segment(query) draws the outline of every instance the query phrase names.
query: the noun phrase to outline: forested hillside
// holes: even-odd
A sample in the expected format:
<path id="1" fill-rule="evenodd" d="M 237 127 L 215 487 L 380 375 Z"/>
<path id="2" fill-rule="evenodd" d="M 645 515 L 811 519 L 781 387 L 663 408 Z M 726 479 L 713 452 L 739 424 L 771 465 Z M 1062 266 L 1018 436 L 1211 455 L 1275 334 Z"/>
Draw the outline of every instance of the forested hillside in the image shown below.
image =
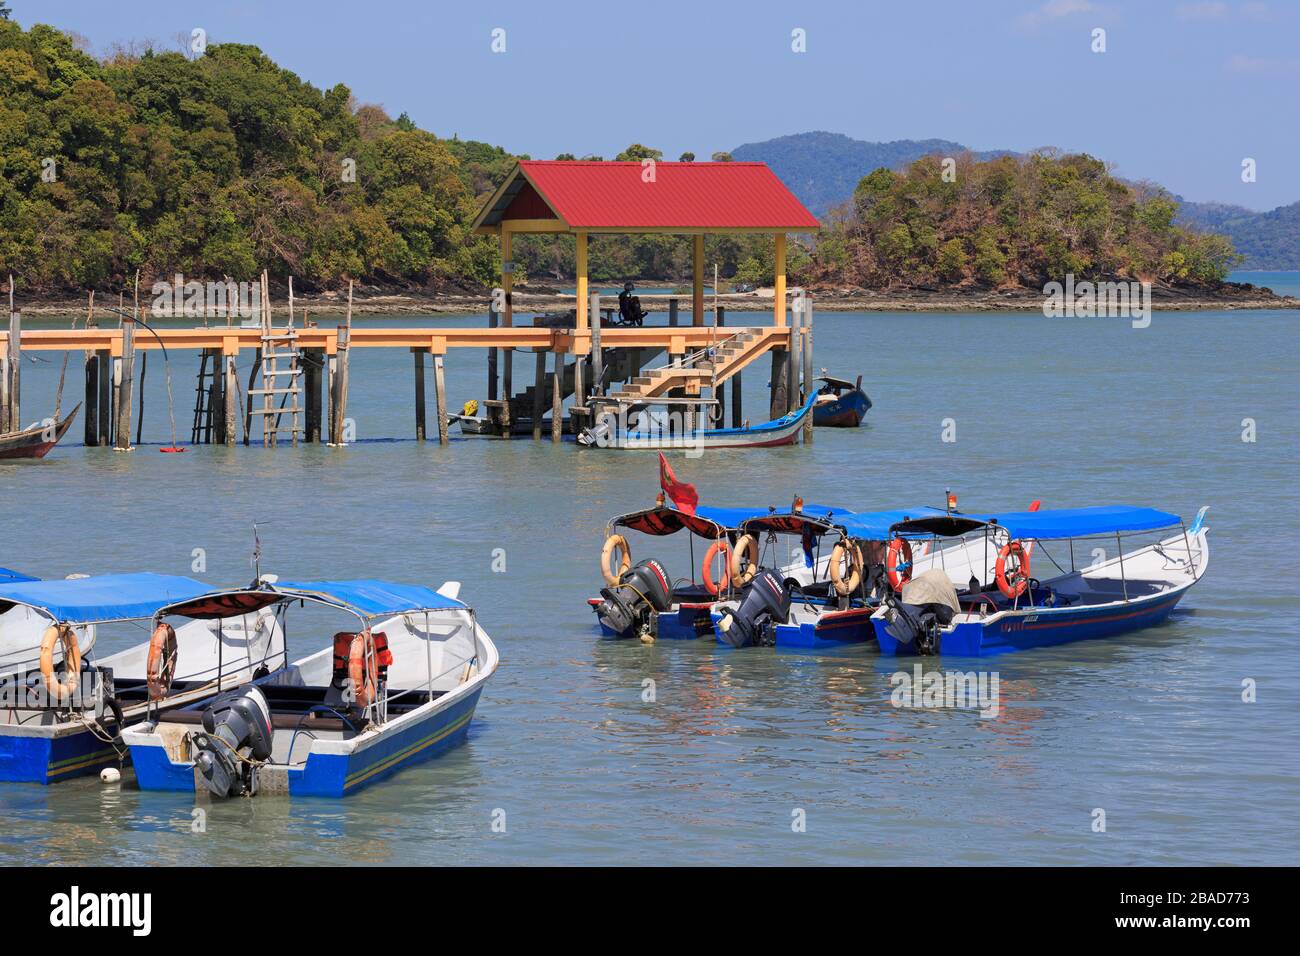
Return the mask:
<path id="1" fill-rule="evenodd" d="M 210 45 L 202 56 L 148 50 L 94 57 L 52 26 L 22 27 L 0 17 L 0 274 L 11 270 L 29 292 L 61 293 L 119 287 L 132 275 L 251 279 L 264 268 L 281 281 L 290 274 L 307 290 L 359 281 L 384 288 L 480 290 L 498 280 L 497 243 L 468 231 L 479 206 L 519 158 L 491 144 L 440 138 L 377 106 L 358 103 L 344 84 L 318 90 L 247 44 Z M 1226 239 L 1200 236 L 1173 225 L 1176 203 L 1160 190 L 1129 187 L 1108 175 L 1102 163 L 1087 156 L 1007 156 L 986 162 L 962 153 L 956 182 L 944 182 L 936 157 L 918 159 L 901 172 L 862 165 L 849 213 L 832 215 L 816 245 L 793 243 L 788 261 L 793 282 L 877 287 L 1038 284 L 1063 273 L 1151 277 L 1184 282 L 1217 282 L 1233 258 Z M 599 282 L 643 277 L 680 285 L 689 280 L 691 253 L 687 236 L 595 236 L 591 249 L 591 275 Z M 730 281 L 761 285 L 771 281 L 772 238 L 718 235 L 707 240 L 706 257 Z M 525 237 L 516 246 L 517 276 L 541 283 L 568 281 L 574 270 L 572 237 Z M 656 149 L 633 143 L 615 159 L 660 158 Z"/>
<path id="2" fill-rule="evenodd" d="M 980 162 L 969 156 L 958 157 L 954 176 L 945 178 L 939 156 L 919 159 L 900 172 L 879 168 L 859 181 L 849 213 L 826 225 L 804 279 L 809 282 L 842 283 L 874 288 L 973 285 L 989 287 L 1039 287 L 1072 272 L 1077 278 L 1115 277 L 1210 285 L 1220 283 L 1236 257 L 1223 236 L 1196 233 L 1173 224 L 1178 203 L 1159 188 L 1132 187 L 1109 175 L 1103 162 L 1085 155 L 1034 154 Z"/>

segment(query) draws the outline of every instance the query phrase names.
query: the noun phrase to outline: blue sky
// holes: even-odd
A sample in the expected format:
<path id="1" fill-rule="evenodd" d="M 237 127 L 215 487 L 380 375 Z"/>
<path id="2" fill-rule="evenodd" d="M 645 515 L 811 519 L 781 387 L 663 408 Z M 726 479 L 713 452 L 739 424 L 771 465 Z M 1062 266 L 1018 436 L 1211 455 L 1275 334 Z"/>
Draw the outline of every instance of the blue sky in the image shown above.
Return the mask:
<path id="1" fill-rule="evenodd" d="M 47 22 L 83 34 L 99 53 L 116 41 L 151 39 L 175 47 L 177 35 L 202 26 L 212 42 L 256 43 L 278 63 L 321 87 L 344 81 L 361 101 L 380 103 L 394 116 L 404 111 L 427 130 L 487 141 L 543 159 L 564 151 L 610 156 L 634 140 L 662 149 L 670 159 L 689 149 L 700 155 L 779 135 L 821 128 L 868 140 L 942 137 L 979 149 L 1054 146 L 1093 153 L 1126 177 L 1154 179 L 1189 199 L 1227 201 L 1262 210 L 1300 199 L 1300 6 L 1292 0 L 1223 0 L 902 2 L 595 2 L 552 0 L 444 3 L 413 0 L 209 0 L 201 3 L 182 0 L 7 0 L 19 23 Z M 805 30 L 807 52 L 791 52 L 791 30 Z M 1091 52 L 1093 29 L 1106 30 L 1106 53 Z M 1257 181 L 1241 182 L 1244 158 L 1257 161 Z M 493 28 L 505 29 L 506 52 L 491 52 Z"/>

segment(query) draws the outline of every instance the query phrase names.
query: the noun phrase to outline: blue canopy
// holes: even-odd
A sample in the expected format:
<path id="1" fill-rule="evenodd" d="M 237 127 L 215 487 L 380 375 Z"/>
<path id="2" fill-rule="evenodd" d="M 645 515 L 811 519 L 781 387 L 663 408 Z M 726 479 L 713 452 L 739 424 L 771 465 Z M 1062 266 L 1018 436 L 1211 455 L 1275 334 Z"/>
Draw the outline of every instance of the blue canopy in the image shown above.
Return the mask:
<path id="1" fill-rule="evenodd" d="M 447 597 L 428 587 L 402 584 L 374 579 L 293 582 L 278 582 L 273 589 L 278 593 L 308 597 L 352 611 L 365 617 L 373 617 L 428 610 L 468 608 L 464 603 Z"/>
<path id="2" fill-rule="evenodd" d="M 31 581 L 0 583 L 0 602 L 28 606 L 40 611 L 55 621 L 73 624 L 86 624 L 152 618 L 162 607 L 208 592 L 209 586 L 191 578 L 150 573 L 104 575 L 65 580 Z"/>
<path id="3" fill-rule="evenodd" d="M 766 516 L 775 512 L 769 507 L 711 507 L 701 506 L 696 508 L 696 514 L 706 518 L 725 528 L 732 529 L 739 528 L 743 521 Z M 804 504 L 800 513 L 806 516 L 819 518 L 831 515 L 839 516 L 852 514 L 851 509 L 815 504 Z M 776 513 L 789 513 L 787 508 L 777 508 Z"/>
<path id="4" fill-rule="evenodd" d="M 876 541 L 885 541 L 893 537 L 892 529 L 897 524 L 906 520 L 945 515 L 942 510 L 926 506 L 871 512 L 858 512 L 846 517 L 838 523 L 850 537 Z"/>
<path id="5" fill-rule="evenodd" d="M 39 580 L 40 579 L 30 576 L 5 568 L 0 568 L 0 583 L 7 583 Z"/>
<path id="6" fill-rule="evenodd" d="M 912 519 L 897 530 L 903 533 L 934 533 L 942 535 L 958 535 L 992 525 L 1004 528 L 1013 539 L 1063 539 L 1155 530 L 1180 525 L 1180 516 L 1148 508 L 1120 505 L 1070 509 L 1057 509 L 986 514 L 945 513 L 934 509 L 932 515 L 910 515 Z"/>

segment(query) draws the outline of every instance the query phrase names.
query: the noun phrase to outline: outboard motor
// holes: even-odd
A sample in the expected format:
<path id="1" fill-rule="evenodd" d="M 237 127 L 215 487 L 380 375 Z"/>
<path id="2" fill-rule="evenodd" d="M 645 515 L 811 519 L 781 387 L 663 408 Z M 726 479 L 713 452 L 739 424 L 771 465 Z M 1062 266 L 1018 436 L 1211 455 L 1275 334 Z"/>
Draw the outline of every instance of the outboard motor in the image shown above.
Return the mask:
<path id="1" fill-rule="evenodd" d="M 898 599 L 889 593 L 885 599 L 889 609 L 886 627 L 889 633 L 902 644 L 913 644 L 918 655 L 931 656 L 939 652 L 941 629 L 951 623 L 960 608 L 955 589 L 946 573 L 940 569 L 931 569 L 905 584 Z"/>
<path id="2" fill-rule="evenodd" d="M 263 761 L 271 756 L 273 733 L 269 706 L 261 690 L 250 684 L 217 696 L 202 715 L 202 725 L 206 733 L 196 733 L 193 738 L 196 765 L 212 793 L 221 797 L 242 795 L 252 789 L 251 773 L 247 772 L 247 764 L 237 756 L 244 747 L 253 759 Z"/>
<path id="3" fill-rule="evenodd" d="M 791 590 L 785 579 L 774 570 L 761 571 L 746 587 L 735 610 L 728 608 L 721 611 L 717 629 L 723 640 L 734 647 L 775 645 L 775 625 L 788 622 L 791 605 Z"/>
<path id="4" fill-rule="evenodd" d="M 596 608 L 598 619 L 602 625 L 622 636 L 652 632 L 652 612 L 664 612 L 670 610 L 674 598 L 669 576 L 663 566 L 653 559 L 640 562 L 622 575 L 617 585 L 604 588 L 600 591 L 603 601 Z"/>

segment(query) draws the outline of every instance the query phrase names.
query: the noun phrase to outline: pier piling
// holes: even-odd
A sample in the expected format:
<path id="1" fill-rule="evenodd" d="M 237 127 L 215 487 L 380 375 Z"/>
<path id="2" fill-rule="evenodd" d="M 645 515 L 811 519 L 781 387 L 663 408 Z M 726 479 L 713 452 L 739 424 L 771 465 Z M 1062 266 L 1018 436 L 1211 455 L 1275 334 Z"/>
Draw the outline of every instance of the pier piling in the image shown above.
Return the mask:
<path id="1" fill-rule="evenodd" d="M 809 296 L 804 299 L 805 310 L 804 314 L 802 338 L 803 378 L 803 396 L 805 402 L 811 393 L 814 387 L 812 372 L 812 339 L 813 299 Z M 814 433 L 813 415 L 809 414 L 805 420 L 803 428 L 805 444 L 812 442 Z"/>
<path id="2" fill-rule="evenodd" d="M 790 369 L 789 350 L 785 348 L 772 348 L 771 353 L 771 386 L 769 417 L 775 419 L 782 417 L 789 412 L 789 375 Z"/>
<path id="3" fill-rule="evenodd" d="M 304 354 L 305 422 L 305 441 L 319 444 L 322 440 L 322 399 L 321 390 L 325 359 L 324 349 L 306 349 Z"/>
<path id="4" fill-rule="evenodd" d="M 562 437 L 563 423 L 562 390 L 562 381 L 565 365 L 564 353 L 557 351 L 553 353 L 553 369 L 551 403 L 552 409 L 551 438 L 553 443 L 559 443 Z"/>
<path id="5" fill-rule="evenodd" d="M 440 445 L 445 446 L 449 444 L 449 427 L 446 401 L 444 367 L 444 356 L 436 354 L 433 357 L 433 366 L 435 385 L 435 395 L 439 440 Z"/>
<path id="6" fill-rule="evenodd" d="M 536 361 L 535 380 L 532 411 L 532 436 L 534 440 L 540 440 L 542 435 L 542 419 L 545 397 L 544 393 L 546 364 L 546 351 L 538 350 L 536 354 Z"/>
<path id="7" fill-rule="evenodd" d="M 112 359 L 109 350 L 99 350 L 95 352 L 97 367 L 98 393 L 98 437 L 97 442 L 100 447 L 108 447 L 112 442 Z"/>
<path id="8" fill-rule="evenodd" d="M 590 313 L 593 317 L 591 330 L 592 391 L 594 395 L 604 395 L 603 366 L 603 354 L 601 346 L 601 316 L 599 294 L 593 294 L 591 298 Z"/>
<path id="9" fill-rule="evenodd" d="M 121 451 L 131 451 L 132 397 L 132 382 L 134 359 L 134 322 L 123 322 L 122 356 L 116 361 L 117 369 L 114 377 L 117 390 L 117 395 L 115 407 L 116 417 L 114 428 L 115 448 Z"/>
<path id="10" fill-rule="evenodd" d="M 223 389 L 224 427 L 223 432 L 225 445 L 232 446 L 237 443 L 238 402 L 238 391 L 236 359 L 233 355 L 223 356 L 224 378 Z M 249 400 L 251 405 L 251 395 Z"/>
<path id="11" fill-rule="evenodd" d="M 16 431 L 23 428 L 21 409 L 21 312 L 15 309 L 13 302 L 14 287 L 12 275 L 9 281 L 10 312 L 5 375 L 5 400 L 7 429 Z"/>
<path id="12" fill-rule="evenodd" d="M 492 401 L 498 400 L 498 348 L 492 347 L 487 350 L 487 373 L 488 377 L 487 386 L 487 400 Z M 489 306 L 488 317 L 488 329 L 497 329 L 499 319 L 495 309 Z"/>
<path id="13" fill-rule="evenodd" d="M 416 434 L 416 442 L 423 442 L 426 438 L 426 400 L 424 350 L 413 348 L 412 352 L 414 363 Z"/>

